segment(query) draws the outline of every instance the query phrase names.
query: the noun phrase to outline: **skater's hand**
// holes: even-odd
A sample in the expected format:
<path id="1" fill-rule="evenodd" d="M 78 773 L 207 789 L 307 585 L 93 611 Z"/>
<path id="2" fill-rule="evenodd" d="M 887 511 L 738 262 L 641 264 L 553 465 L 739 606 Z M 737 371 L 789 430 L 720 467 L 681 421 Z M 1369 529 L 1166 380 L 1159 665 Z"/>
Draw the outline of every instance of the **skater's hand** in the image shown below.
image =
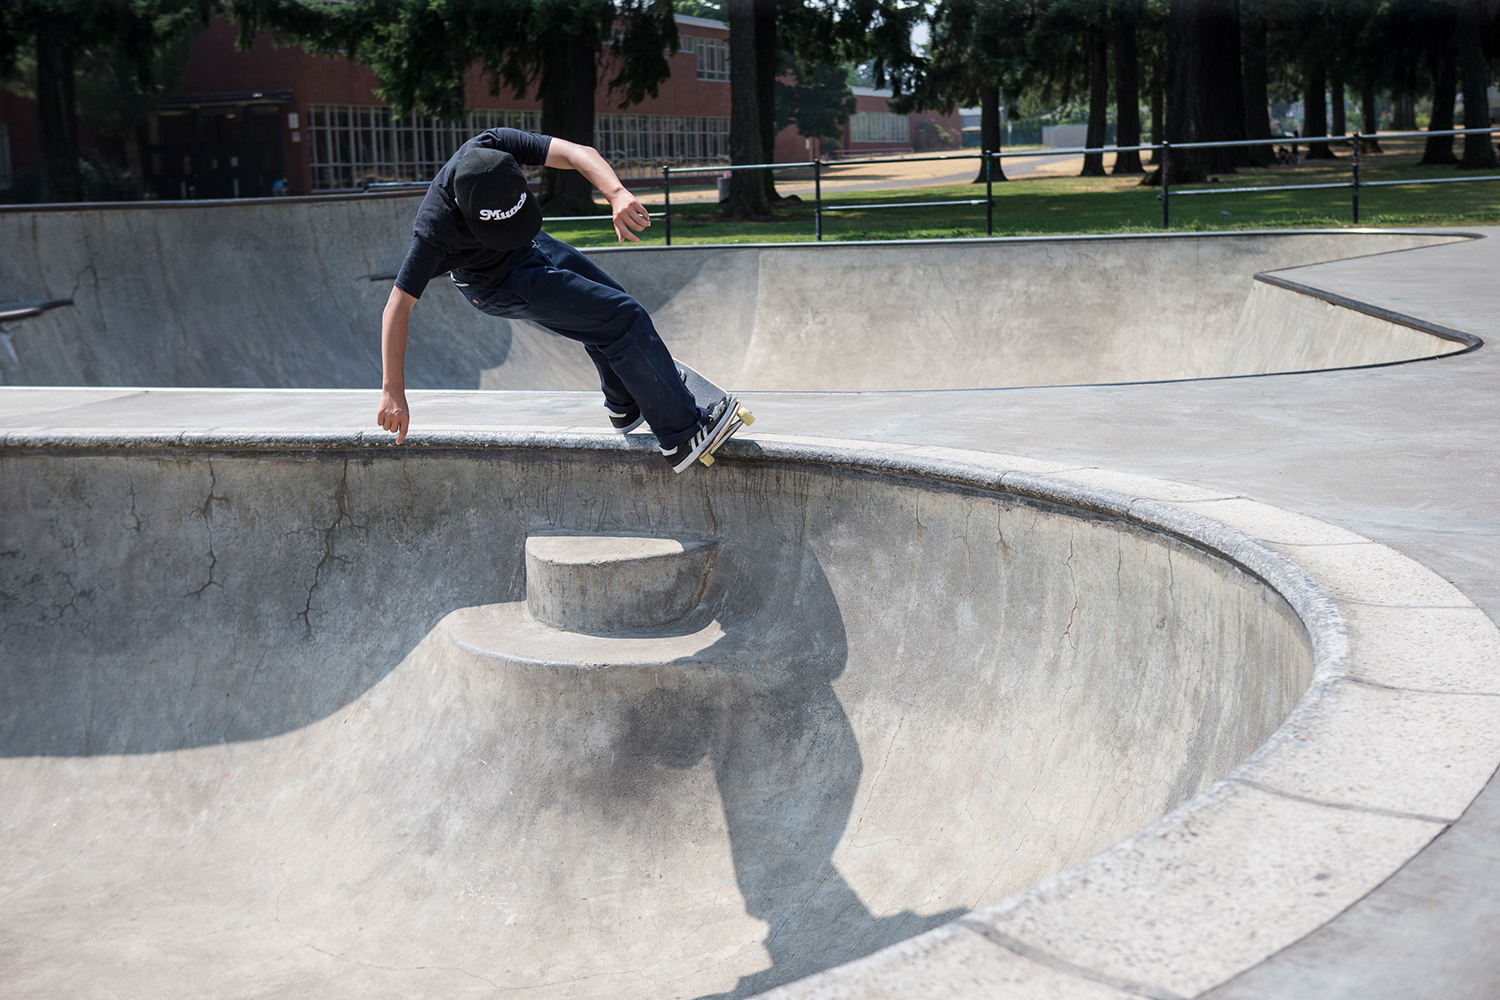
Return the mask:
<path id="1" fill-rule="evenodd" d="M 381 403 L 377 416 L 377 422 L 383 429 L 398 434 L 396 444 L 403 444 L 409 425 L 409 412 L 403 390 L 399 389 L 392 390 L 387 389 L 382 391 Z"/>
<path id="2" fill-rule="evenodd" d="M 641 203 L 627 190 L 622 190 L 610 200 L 613 214 L 613 224 L 619 241 L 628 240 L 639 243 L 639 237 L 635 235 L 651 225 L 649 214 Z"/>
<path id="3" fill-rule="evenodd" d="M 545 162 L 549 168 L 577 170 L 603 195 L 611 207 L 614 227 L 619 241 L 640 242 L 635 234 L 650 226 L 649 214 L 636 198 L 622 185 L 617 175 L 595 148 L 555 137 L 551 137 Z"/>

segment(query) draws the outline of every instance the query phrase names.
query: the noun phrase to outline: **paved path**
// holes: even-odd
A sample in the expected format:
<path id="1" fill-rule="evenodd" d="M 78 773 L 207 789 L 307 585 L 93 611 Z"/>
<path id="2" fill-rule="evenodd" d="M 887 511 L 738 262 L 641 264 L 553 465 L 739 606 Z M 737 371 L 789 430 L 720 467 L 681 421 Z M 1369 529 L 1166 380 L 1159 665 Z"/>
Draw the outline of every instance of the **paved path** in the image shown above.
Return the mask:
<path id="1" fill-rule="evenodd" d="M 895 190 L 958 184 L 972 181 L 978 172 L 978 159 L 970 160 L 893 160 L 870 164 L 830 167 L 824 175 L 824 194 L 833 194 Z M 1076 175 L 1082 167 L 1082 156 L 1073 154 L 1012 157 L 1003 161 L 1004 173 L 1009 180 Z M 706 186 L 693 186 L 681 190 L 674 184 L 672 197 L 674 202 L 700 202 L 717 200 L 716 190 Z M 777 182 L 777 191 L 784 196 L 796 195 L 807 199 L 815 192 L 811 179 L 788 179 Z M 652 206 L 661 203 L 658 189 L 643 189 L 643 196 Z M 1114 157 L 1111 153 L 1106 158 L 1106 164 L 1112 166 Z"/>

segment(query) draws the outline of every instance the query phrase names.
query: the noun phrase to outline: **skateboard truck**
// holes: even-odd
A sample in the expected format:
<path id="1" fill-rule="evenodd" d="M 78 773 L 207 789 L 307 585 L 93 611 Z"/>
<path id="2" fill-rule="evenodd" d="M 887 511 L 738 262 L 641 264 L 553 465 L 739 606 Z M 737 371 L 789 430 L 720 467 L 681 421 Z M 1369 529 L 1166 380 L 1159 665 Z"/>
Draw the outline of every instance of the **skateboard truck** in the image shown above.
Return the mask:
<path id="1" fill-rule="evenodd" d="M 755 418 L 751 412 L 741 405 L 736 411 L 733 421 L 730 427 L 711 448 L 701 455 L 699 460 L 707 467 L 711 467 L 715 462 L 713 452 L 728 439 L 740 425 L 748 426 L 754 423 Z"/>
<path id="2" fill-rule="evenodd" d="M 675 363 L 684 384 L 700 408 L 707 410 L 730 394 L 725 390 L 679 359 Z M 755 419 L 752 413 L 736 400 L 736 411 L 723 432 L 698 458 L 705 467 L 714 465 L 713 453 L 741 427 L 753 424 Z"/>

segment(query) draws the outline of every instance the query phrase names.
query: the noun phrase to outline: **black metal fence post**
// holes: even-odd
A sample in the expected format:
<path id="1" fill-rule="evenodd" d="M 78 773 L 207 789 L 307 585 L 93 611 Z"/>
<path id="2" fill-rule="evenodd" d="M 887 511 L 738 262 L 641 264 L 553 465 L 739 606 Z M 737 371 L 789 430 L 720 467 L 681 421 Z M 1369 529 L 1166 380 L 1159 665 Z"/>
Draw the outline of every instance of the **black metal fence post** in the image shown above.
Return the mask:
<path id="1" fill-rule="evenodd" d="M 821 159 L 820 155 L 813 162 L 813 166 L 815 186 L 815 239 L 821 242 L 822 236 L 821 209 L 821 173 L 820 169 Z"/>
<path id="2" fill-rule="evenodd" d="M 1353 135 L 1353 141 L 1351 161 L 1352 165 L 1352 224 L 1358 224 L 1359 220 L 1359 157 L 1361 136 L 1357 130 Z"/>
<path id="3" fill-rule="evenodd" d="M 663 165 L 663 177 L 664 204 L 663 219 L 665 227 L 665 245 L 670 246 L 671 242 L 670 184 L 670 166 Z"/>
<path id="4" fill-rule="evenodd" d="M 1169 200 L 1170 192 L 1170 142 L 1163 140 L 1162 147 L 1161 182 L 1162 218 L 1162 228 L 1165 230 L 1170 228 Z"/>
<path id="5" fill-rule="evenodd" d="M 987 236 L 993 236 L 993 207 L 992 184 L 992 152 L 986 148 L 982 154 L 984 158 L 984 170 L 986 189 Z"/>

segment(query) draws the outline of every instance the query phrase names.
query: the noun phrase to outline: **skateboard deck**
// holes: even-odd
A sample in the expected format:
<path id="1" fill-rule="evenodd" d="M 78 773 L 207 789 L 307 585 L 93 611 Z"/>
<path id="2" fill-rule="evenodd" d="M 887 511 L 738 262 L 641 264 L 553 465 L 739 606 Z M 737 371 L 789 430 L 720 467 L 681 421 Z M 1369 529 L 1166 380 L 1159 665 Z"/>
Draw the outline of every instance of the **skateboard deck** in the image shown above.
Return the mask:
<path id="1" fill-rule="evenodd" d="M 706 410 L 731 394 L 688 365 L 674 359 L 679 373 L 698 406 Z M 725 424 L 722 432 L 698 459 L 706 466 L 712 466 L 715 460 L 713 453 L 741 427 L 753 424 L 755 419 L 749 410 L 738 403 L 737 398 L 735 415 Z"/>

